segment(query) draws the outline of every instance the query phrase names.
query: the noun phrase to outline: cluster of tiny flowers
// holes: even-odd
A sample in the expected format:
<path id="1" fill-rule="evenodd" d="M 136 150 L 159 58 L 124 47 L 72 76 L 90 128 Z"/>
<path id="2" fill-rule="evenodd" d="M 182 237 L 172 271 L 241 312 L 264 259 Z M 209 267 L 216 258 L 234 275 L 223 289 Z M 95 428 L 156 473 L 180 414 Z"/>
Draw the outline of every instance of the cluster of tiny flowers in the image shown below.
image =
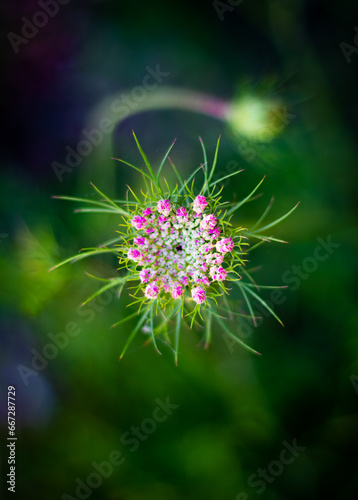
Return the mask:
<path id="1" fill-rule="evenodd" d="M 150 299 L 155 299 L 161 291 L 171 294 L 173 299 L 181 298 L 186 287 L 190 288 L 191 298 L 200 305 L 206 301 L 206 289 L 212 282 L 225 280 L 227 273 L 222 266 L 225 256 L 232 251 L 234 245 L 231 238 L 220 238 L 220 231 L 216 217 L 211 213 L 203 213 L 209 204 L 204 196 L 197 196 L 189 209 L 182 206 L 178 208 L 173 207 L 169 200 L 159 200 L 155 209 L 148 208 L 142 211 L 142 215 L 133 216 L 131 223 L 138 233 L 128 251 L 127 257 L 142 267 L 139 274 L 141 282 L 145 285 L 144 292 L 145 296 Z"/>

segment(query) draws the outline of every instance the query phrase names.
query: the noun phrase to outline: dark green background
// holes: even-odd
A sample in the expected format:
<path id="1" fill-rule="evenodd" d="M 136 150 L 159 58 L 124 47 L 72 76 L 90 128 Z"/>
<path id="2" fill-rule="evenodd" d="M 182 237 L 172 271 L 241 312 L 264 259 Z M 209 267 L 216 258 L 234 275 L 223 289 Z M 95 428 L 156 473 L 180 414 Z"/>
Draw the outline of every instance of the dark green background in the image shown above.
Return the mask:
<path id="1" fill-rule="evenodd" d="M 340 47 L 342 41 L 354 46 L 355 27 L 354 2 L 245 0 L 220 18 L 211 2 L 163 2 L 69 1 L 16 55 L 7 37 L 9 32 L 21 33 L 23 15 L 31 19 L 39 4 L 29 0 L 1 6 L 3 87 L 0 255 L 2 316 L 0 365 L 1 375 L 1 479 L 4 484 L 8 471 L 6 441 L 6 386 L 16 385 L 16 498 L 60 499 L 64 492 L 75 497 L 76 477 L 85 480 L 93 470 L 92 462 L 106 461 L 113 450 L 119 450 L 126 460 L 91 493 L 91 499 L 135 500 L 144 499 L 250 499 L 355 498 L 357 489 L 358 393 L 356 277 L 357 269 L 357 149 L 353 132 L 356 123 L 358 54 L 353 52 L 349 64 Z M 233 136 L 223 122 L 184 111 L 155 111 L 129 117 L 115 129 L 115 154 L 135 164 L 141 162 L 131 133 L 132 128 L 155 166 L 174 138 L 178 138 L 172 156 L 183 175 L 190 173 L 202 159 L 198 135 L 202 137 L 212 157 L 218 135 L 222 134 L 218 168 L 224 172 L 232 160 L 246 170 L 228 184 L 225 198 L 245 196 L 266 173 L 262 197 L 237 214 L 237 224 L 249 226 L 275 195 L 272 217 L 279 216 L 301 200 L 300 208 L 274 232 L 291 243 L 287 245 L 269 244 L 252 254 L 251 267 L 262 266 L 255 279 L 261 284 L 282 284 L 283 275 L 315 253 L 319 236 L 341 245 L 307 277 L 284 291 L 284 302 L 275 308 L 285 324 L 284 328 L 269 317 L 246 340 L 263 355 L 254 357 L 236 345 L 231 351 L 217 328 L 209 351 L 197 347 L 201 336 L 184 329 L 178 368 L 166 347 L 161 358 L 142 336 L 120 363 L 117 358 L 132 324 L 110 330 L 110 326 L 126 314 L 127 294 L 102 306 L 98 301 L 81 313 L 77 307 L 98 285 L 83 273 L 110 276 L 117 264 L 109 258 L 86 261 L 48 273 L 48 268 L 78 250 L 111 238 L 119 222 L 115 217 L 72 213 L 73 204 L 51 199 L 51 195 L 93 196 L 89 183 L 93 179 L 101 189 L 124 197 L 127 182 L 138 189 L 140 180 L 130 171 L 105 157 L 91 155 L 60 183 L 51 166 L 53 161 L 64 162 L 66 145 L 76 147 L 90 110 L 108 95 L 141 85 L 148 65 L 170 73 L 164 84 L 195 90 L 230 99 L 245 89 L 253 93 L 267 87 L 267 96 L 279 96 L 294 117 L 279 137 L 264 145 Z M 122 434 L 152 415 L 157 399 L 167 399 L 180 406 L 133 452 L 121 440 Z M 32 348 L 41 353 L 50 335 L 67 329 L 80 330 L 43 370 L 22 380 L 18 365 L 31 366 Z M 276 460 L 285 445 L 294 441 L 306 449 L 271 482 L 260 496 L 247 479 Z"/>

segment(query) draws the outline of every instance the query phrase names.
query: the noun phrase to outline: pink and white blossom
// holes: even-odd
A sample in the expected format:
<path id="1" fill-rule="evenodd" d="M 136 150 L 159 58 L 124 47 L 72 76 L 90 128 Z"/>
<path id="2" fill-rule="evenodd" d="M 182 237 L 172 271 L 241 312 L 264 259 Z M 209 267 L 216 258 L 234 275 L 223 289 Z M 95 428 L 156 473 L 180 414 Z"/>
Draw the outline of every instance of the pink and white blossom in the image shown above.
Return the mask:
<path id="1" fill-rule="evenodd" d="M 207 276 L 203 276 L 202 278 L 198 278 L 195 282 L 201 284 L 205 284 L 203 285 L 209 286 L 210 284 L 210 282 Z"/>
<path id="2" fill-rule="evenodd" d="M 222 281 L 226 279 L 227 273 L 224 269 L 223 267 L 215 267 L 215 266 L 210 269 L 210 275 L 213 280 Z"/>
<path id="3" fill-rule="evenodd" d="M 146 297 L 152 299 L 156 298 L 159 292 L 159 288 L 156 284 L 152 283 L 151 283 L 147 285 L 147 286 L 144 293 Z"/>
<path id="4" fill-rule="evenodd" d="M 128 258 L 134 261 L 140 261 L 142 258 L 142 254 L 139 250 L 134 248 L 130 248 L 128 251 Z"/>
<path id="5" fill-rule="evenodd" d="M 204 210 L 207 207 L 208 203 L 205 196 L 200 196 L 200 195 L 196 197 L 193 203 L 193 209 L 196 214 L 201 214 Z"/>
<path id="6" fill-rule="evenodd" d="M 221 232 L 219 227 L 215 227 L 214 229 L 210 229 L 209 232 L 212 236 L 212 239 L 216 239 L 219 236 L 220 232 Z"/>
<path id="7" fill-rule="evenodd" d="M 184 291 L 182 286 L 177 284 L 174 284 L 171 290 L 171 294 L 173 299 L 175 299 L 179 298 L 183 295 L 183 291 Z"/>
<path id="8" fill-rule="evenodd" d="M 201 229 L 208 230 L 213 230 L 215 227 L 217 223 L 217 220 L 214 214 L 209 214 L 204 216 L 200 224 Z"/>
<path id="9" fill-rule="evenodd" d="M 232 251 L 234 246 L 234 244 L 231 238 L 223 238 L 216 243 L 216 248 L 218 252 L 223 253 L 227 253 Z"/>
<path id="10" fill-rule="evenodd" d="M 145 298 L 154 299 L 162 292 L 171 294 L 172 298 L 176 299 L 184 296 L 185 291 L 189 292 L 196 303 L 201 304 L 206 301 L 208 287 L 216 281 L 226 280 L 227 272 L 222 266 L 227 254 L 235 247 L 231 238 L 219 238 L 220 231 L 217 218 L 213 213 L 203 214 L 202 212 L 208 205 L 206 198 L 199 195 L 195 200 L 191 209 L 180 205 L 175 211 L 168 200 L 160 200 L 157 204 L 157 211 L 148 208 L 142 211 L 144 217 L 138 215 L 134 217 L 131 222 L 136 229 L 145 231 L 145 236 L 137 235 L 133 238 L 131 246 L 127 252 L 128 259 L 143 267 L 139 273 L 139 278 L 144 287 Z"/>
<path id="11" fill-rule="evenodd" d="M 139 274 L 140 279 L 142 283 L 148 283 L 151 276 L 151 273 L 149 269 L 142 269 Z"/>
<path id="12" fill-rule="evenodd" d="M 171 206 L 170 201 L 166 199 L 167 200 L 159 200 L 157 204 L 157 209 L 159 213 L 165 216 L 168 216 L 171 210 Z"/>
<path id="13" fill-rule="evenodd" d="M 176 214 L 178 222 L 187 222 L 188 220 L 188 215 L 186 209 L 183 207 L 179 207 L 176 212 Z"/>
<path id="14" fill-rule="evenodd" d="M 216 253 L 213 255 L 214 257 L 213 263 L 217 265 L 219 265 L 224 261 L 224 257 L 225 258 L 223 254 L 220 254 Z"/>
<path id="15" fill-rule="evenodd" d="M 132 226 L 133 226 L 138 230 L 144 229 L 147 225 L 147 222 L 145 218 L 140 216 L 135 216 L 132 220 Z"/>
<path id="16" fill-rule="evenodd" d="M 192 288 L 191 293 L 193 300 L 198 304 L 202 304 L 206 299 L 206 293 L 204 289 L 200 286 L 199 286 Z"/>
<path id="17" fill-rule="evenodd" d="M 146 239 L 143 237 L 136 237 L 138 238 L 134 238 L 133 243 L 138 246 L 144 246 L 146 243 Z"/>

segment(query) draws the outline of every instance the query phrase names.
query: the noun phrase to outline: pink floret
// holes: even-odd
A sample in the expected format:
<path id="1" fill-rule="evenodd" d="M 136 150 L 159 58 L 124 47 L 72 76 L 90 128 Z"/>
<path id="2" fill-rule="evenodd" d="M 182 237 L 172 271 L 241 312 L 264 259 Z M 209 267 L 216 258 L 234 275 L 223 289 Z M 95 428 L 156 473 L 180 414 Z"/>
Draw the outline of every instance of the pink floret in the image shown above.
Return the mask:
<path id="1" fill-rule="evenodd" d="M 134 261 L 140 261 L 142 257 L 142 253 L 138 250 L 134 248 L 130 248 L 128 252 L 128 258 Z"/>
<path id="2" fill-rule="evenodd" d="M 152 299 L 156 298 L 159 292 L 159 290 L 158 286 L 152 283 L 148 284 L 144 292 L 146 297 Z"/>
<path id="3" fill-rule="evenodd" d="M 159 200 L 157 204 L 157 209 L 159 213 L 165 216 L 168 216 L 171 210 L 171 206 L 170 201 L 166 199 L 167 200 Z"/>
<path id="4" fill-rule="evenodd" d="M 136 245 L 141 246 L 145 245 L 146 241 L 144 237 L 136 237 L 138 238 L 134 238 L 133 243 Z"/>
<path id="5" fill-rule="evenodd" d="M 213 239 L 217 238 L 221 231 L 220 231 L 219 227 L 215 227 L 214 229 L 210 229 L 209 232 L 211 235 L 212 233 L 212 239 Z"/>
<path id="6" fill-rule="evenodd" d="M 234 244 L 231 238 L 226 238 L 222 239 L 216 243 L 216 250 L 221 253 L 227 253 L 232 251 L 234 246 Z"/>
<path id="7" fill-rule="evenodd" d="M 178 285 L 174 285 L 172 288 L 171 292 L 173 300 L 181 297 L 183 293 L 183 289 L 182 286 Z"/>
<path id="8" fill-rule="evenodd" d="M 196 303 L 201 304 L 206 301 L 206 293 L 204 289 L 201 287 L 200 286 L 192 288 L 191 293 L 193 299 Z"/>
<path id="9" fill-rule="evenodd" d="M 209 230 L 207 229 L 211 230 L 214 229 L 217 223 L 217 220 L 214 214 L 207 214 L 209 215 L 205 215 L 200 224 L 200 226 L 202 229 Z"/>
<path id="10" fill-rule="evenodd" d="M 203 284 L 208 286 L 210 285 L 209 278 L 208 280 L 207 276 L 202 277 L 204 278 L 200 278 L 195 281 L 197 283 Z"/>
<path id="11" fill-rule="evenodd" d="M 197 214 L 201 214 L 204 210 L 208 204 L 208 203 L 205 196 L 200 196 L 200 195 L 196 197 L 193 203 L 193 209 Z"/>
<path id="12" fill-rule="evenodd" d="M 220 266 L 221 267 L 215 267 L 211 268 L 210 273 L 211 276 L 213 280 L 215 280 L 222 281 L 226 279 L 227 273 L 224 269 L 224 268 Z"/>
<path id="13" fill-rule="evenodd" d="M 132 226 L 139 230 L 145 228 L 147 224 L 147 222 L 145 218 L 140 216 L 135 216 L 132 220 Z"/>
<path id="14" fill-rule="evenodd" d="M 148 283 L 150 276 L 150 270 L 146 269 L 142 269 L 139 274 L 140 279 L 142 283 Z"/>
<path id="15" fill-rule="evenodd" d="M 176 212 L 176 215 L 179 222 L 183 222 L 188 220 L 188 215 L 186 209 L 183 207 L 179 207 Z"/>

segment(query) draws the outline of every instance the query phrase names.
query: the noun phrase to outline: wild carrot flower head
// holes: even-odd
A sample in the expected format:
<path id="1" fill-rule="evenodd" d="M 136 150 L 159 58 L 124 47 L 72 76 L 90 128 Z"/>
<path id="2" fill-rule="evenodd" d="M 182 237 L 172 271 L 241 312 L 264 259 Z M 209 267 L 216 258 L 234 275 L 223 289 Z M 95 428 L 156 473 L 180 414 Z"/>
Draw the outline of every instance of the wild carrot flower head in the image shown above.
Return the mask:
<path id="1" fill-rule="evenodd" d="M 127 240 L 128 245 L 127 258 L 140 269 L 139 277 L 142 284 L 145 297 L 153 298 L 153 285 L 156 286 L 155 298 L 160 297 L 164 299 L 169 295 L 174 299 L 180 299 L 187 290 L 190 296 L 197 304 L 203 304 L 206 299 L 206 289 L 215 281 L 223 281 L 228 274 L 221 265 L 219 273 L 217 263 L 228 266 L 234 257 L 231 253 L 234 248 L 234 243 L 231 237 L 222 238 L 221 233 L 225 231 L 214 213 L 210 213 L 210 205 L 204 196 L 196 197 L 193 202 L 189 196 L 182 197 L 177 196 L 172 206 L 169 200 L 160 199 L 155 205 L 153 209 L 149 208 L 141 212 L 148 214 L 145 218 L 136 216 L 131 219 L 131 231 L 133 238 Z M 198 198 L 204 211 L 200 213 L 194 210 Z M 236 243 L 240 251 L 241 236 Z M 225 258 L 220 254 L 226 253 Z M 164 213 L 166 217 L 159 216 Z"/>
<path id="2" fill-rule="evenodd" d="M 125 285 L 135 284 L 129 288 L 135 304 L 139 305 L 139 311 L 127 316 L 116 324 L 122 323 L 139 314 L 138 323 L 128 338 L 122 352 L 122 356 L 137 333 L 144 327 L 150 334 L 154 346 L 159 351 L 157 343 L 161 341 L 171 348 L 177 361 L 181 328 L 183 323 L 203 331 L 205 346 L 209 345 L 212 331 L 213 318 L 227 335 L 251 351 L 256 353 L 229 329 L 234 315 L 249 315 L 255 324 L 252 300 L 257 301 L 278 319 L 277 315 L 257 293 L 259 288 L 245 268 L 250 240 L 259 240 L 256 246 L 265 241 L 283 241 L 263 234 L 289 215 L 295 207 L 275 221 L 260 227 L 271 205 L 250 231 L 231 220 L 241 206 L 252 198 L 264 179 L 242 200 L 232 204 L 222 200 L 220 182 L 239 173 L 239 170 L 214 181 L 213 176 L 215 170 L 219 145 L 218 141 L 212 166 L 208 168 L 206 153 L 203 143 L 204 161 L 184 182 L 175 166 L 171 163 L 179 182 L 172 188 L 160 175 L 174 143 L 165 155 L 156 175 L 135 136 L 134 137 L 147 169 L 147 171 L 131 166 L 142 173 L 145 189 L 140 197 L 129 188 L 133 198 L 114 202 L 96 188 L 101 197 L 101 201 L 93 201 L 95 207 L 100 205 L 99 211 L 111 212 L 121 217 L 119 236 L 112 247 L 107 243 L 61 262 L 57 267 L 65 263 L 96 254 L 110 252 L 118 256 L 120 276 L 108 279 L 108 283 L 88 300 L 113 287 L 117 287 L 120 295 Z M 237 295 L 231 298 L 231 293 L 234 286 L 242 297 L 242 301 L 238 300 Z M 196 188 L 195 175 L 203 175 L 200 185 Z M 173 330 L 175 347 L 171 347 L 170 334 Z M 224 319 L 229 314 L 230 322 Z M 89 198 L 83 202 L 92 203 Z"/>

